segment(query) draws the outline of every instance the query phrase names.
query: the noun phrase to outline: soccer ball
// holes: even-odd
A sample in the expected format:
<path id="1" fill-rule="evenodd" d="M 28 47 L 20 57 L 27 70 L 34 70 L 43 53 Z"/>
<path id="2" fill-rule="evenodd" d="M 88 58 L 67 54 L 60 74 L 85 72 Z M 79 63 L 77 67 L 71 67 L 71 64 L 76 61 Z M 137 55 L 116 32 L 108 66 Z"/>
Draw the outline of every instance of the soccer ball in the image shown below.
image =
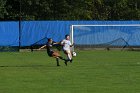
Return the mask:
<path id="1" fill-rule="evenodd" d="M 76 56 L 76 52 L 71 53 L 74 55 L 72 56 Z"/>

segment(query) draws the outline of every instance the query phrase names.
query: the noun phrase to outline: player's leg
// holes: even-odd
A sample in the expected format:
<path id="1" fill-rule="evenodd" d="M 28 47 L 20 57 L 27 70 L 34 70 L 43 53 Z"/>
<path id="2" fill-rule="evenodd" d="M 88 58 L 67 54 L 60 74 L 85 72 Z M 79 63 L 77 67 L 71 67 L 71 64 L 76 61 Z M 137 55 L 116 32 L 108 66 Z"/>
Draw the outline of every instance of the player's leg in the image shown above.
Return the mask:
<path id="1" fill-rule="evenodd" d="M 58 57 L 54 55 L 51 56 L 54 58 L 56 58 L 57 66 L 61 66 L 59 64 L 59 57 Z"/>
<path id="2" fill-rule="evenodd" d="M 72 62 L 72 55 L 70 50 L 64 50 L 64 53 L 67 55 L 68 61 Z"/>
<path id="3" fill-rule="evenodd" d="M 56 57 L 57 66 L 61 66 L 59 64 L 59 57 Z"/>
<path id="4" fill-rule="evenodd" d="M 65 60 L 60 54 L 58 51 L 54 51 L 53 56 L 56 56 L 63 60 Z"/>
<path id="5" fill-rule="evenodd" d="M 65 59 L 62 57 L 61 56 L 59 53 L 60 52 L 54 51 L 56 52 L 53 52 L 52 56 L 56 58 L 60 58 L 61 59 L 65 61 L 65 65 L 67 66 L 67 62 L 66 59 Z M 59 63 L 58 60 L 59 59 L 57 59 L 57 63 Z"/>
<path id="6" fill-rule="evenodd" d="M 56 56 L 54 51 L 50 51 L 46 53 L 48 53 L 48 56 L 55 58 L 56 58 L 57 66 L 61 66 L 59 64 L 59 58 L 57 55 Z"/>

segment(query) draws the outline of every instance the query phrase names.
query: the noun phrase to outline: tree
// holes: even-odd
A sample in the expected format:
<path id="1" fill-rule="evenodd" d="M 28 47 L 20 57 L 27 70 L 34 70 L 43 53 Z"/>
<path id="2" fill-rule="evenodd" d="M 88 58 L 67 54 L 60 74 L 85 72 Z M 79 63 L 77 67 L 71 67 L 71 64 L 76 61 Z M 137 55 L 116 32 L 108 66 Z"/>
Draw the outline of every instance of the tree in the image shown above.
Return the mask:
<path id="1" fill-rule="evenodd" d="M 140 20 L 140 5 L 140 0 L 0 0 L 0 20 L 19 20 L 20 16 L 22 19 L 23 20 Z"/>
<path id="2" fill-rule="evenodd" d="M 4 19 L 4 15 L 8 14 L 7 13 L 5 6 L 6 6 L 6 0 L 0 0 L 0 20 L 3 20 Z"/>

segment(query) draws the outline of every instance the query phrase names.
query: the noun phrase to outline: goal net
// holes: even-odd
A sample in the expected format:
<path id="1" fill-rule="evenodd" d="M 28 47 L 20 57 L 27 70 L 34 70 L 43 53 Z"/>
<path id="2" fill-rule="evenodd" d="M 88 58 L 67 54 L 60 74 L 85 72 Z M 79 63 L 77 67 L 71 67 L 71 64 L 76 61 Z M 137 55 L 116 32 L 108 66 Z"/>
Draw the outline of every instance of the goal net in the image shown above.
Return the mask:
<path id="1" fill-rule="evenodd" d="M 124 24 L 122 25 L 72 25 L 71 28 L 71 42 L 75 44 L 74 48 L 83 48 L 87 49 L 90 48 L 101 48 L 108 49 L 108 50 L 112 48 L 116 48 L 121 49 L 127 48 L 132 49 L 132 47 L 137 46 L 139 46 L 140 44 L 140 26 L 139 24 L 128 24 L 124 25 Z"/>

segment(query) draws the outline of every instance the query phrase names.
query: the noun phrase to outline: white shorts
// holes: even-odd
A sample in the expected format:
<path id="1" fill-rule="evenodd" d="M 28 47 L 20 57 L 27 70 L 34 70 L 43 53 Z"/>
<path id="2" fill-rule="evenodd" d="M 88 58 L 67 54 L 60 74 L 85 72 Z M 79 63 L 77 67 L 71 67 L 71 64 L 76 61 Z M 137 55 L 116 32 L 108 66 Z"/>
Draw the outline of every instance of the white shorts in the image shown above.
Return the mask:
<path id="1" fill-rule="evenodd" d="M 72 51 L 63 49 L 63 51 L 68 51 L 66 52 L 71 53 L 71 52 Z"/>

